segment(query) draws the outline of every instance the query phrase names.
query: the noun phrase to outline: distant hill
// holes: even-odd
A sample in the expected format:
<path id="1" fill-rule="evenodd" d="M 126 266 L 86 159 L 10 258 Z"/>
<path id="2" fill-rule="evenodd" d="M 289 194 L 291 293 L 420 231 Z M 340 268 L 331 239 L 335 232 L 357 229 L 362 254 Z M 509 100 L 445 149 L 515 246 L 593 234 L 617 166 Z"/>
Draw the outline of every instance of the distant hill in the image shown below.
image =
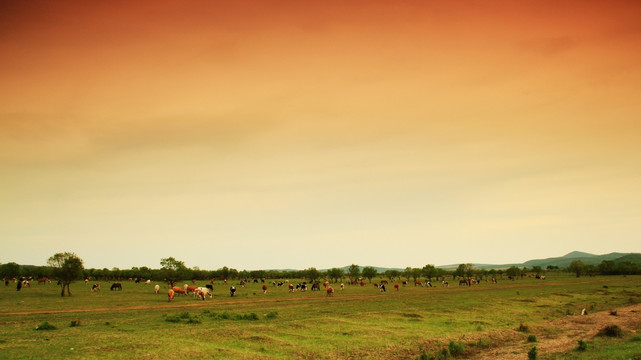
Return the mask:
<path id="1" fill-rule="evenodd" d="M 473 264 L 474 268 L 485 269 L 505 269 L 513 266 L 530 268 L 534 266 L 539 266 L 543 268 L 549 266 L 568 267 L 572 261 L 579 260 L 588 265 L 597 265 L 606 260 L 611 260 L 617 263 L 624 261 L 629 261 L 635 263 L 641 263 L 641 253 L 621 253 L 615 252 L 602 255 L 597 255 L 578 251 L 574 251 L 560 257 L 554 257 L 542 259 L 535 259 L 527 261 L 523 263 L 503 264 Z M 454 264 L 450 265 L 437 266 L 441 268 L 448 270 L 456 269 L 459 264 Z"/>

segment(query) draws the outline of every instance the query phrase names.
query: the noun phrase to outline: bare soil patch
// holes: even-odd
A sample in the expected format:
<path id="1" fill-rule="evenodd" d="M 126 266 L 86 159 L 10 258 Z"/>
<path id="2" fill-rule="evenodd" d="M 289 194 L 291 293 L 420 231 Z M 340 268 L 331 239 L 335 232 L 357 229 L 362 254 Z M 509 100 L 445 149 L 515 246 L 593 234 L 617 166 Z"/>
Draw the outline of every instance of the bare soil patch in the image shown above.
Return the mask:
<path id="1" fill-rule="evenodd" d="M 530 329 L 528 333 L 519 332 L 515 329 L 501 332 L 494 332 L 490 336 L 498 346 L 480 352 L 469 358 L 473 359 L 484 359 L 488 358 L 499 359 L 526 359 L 528 350 L 536 345 L 540 354 L 567 352 L 576 348 L 578 339 L 589 340 L 595 337 L 602 328 L 611 325 L 617 325 L 626 333 L 637 333 L 641 327 L 641 303 L 628 306 L 616 308 L 617 316 L 610 315 L 610 310 L 592 313 L 585 315 L 568 316 L 542 323 L 528 324 Z M 526 341 L 528 334 L 537 335 L 537 343 L 531 343 Z"/>

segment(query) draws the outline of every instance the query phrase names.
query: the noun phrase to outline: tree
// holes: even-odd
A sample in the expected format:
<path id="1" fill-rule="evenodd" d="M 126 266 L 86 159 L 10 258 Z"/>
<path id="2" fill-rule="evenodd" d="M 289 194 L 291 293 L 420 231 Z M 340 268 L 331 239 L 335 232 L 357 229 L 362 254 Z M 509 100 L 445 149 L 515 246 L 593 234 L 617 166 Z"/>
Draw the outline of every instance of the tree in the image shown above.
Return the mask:
<path id="1" fill-rule="evenodd" d="M 429 281 L 431 281 L 431 278 L 435 276 L 436 276 L 437 272 L 435 266 L 431 264 L 430 264 L 423 266 L 422 271 L 423 275 L 428 278 Z"/>
<path id="2" fill-rule="evenodd" d="M 513 279 L 514 279 L 520 276 L 521 271 L 518 267 L 514 266 L 512 266 L 506 270 L 506 274 Z"/>
<path id="3" fill-rule="evenodd" d="M 367 278 L 371 284 L 371 282 L 373 277 L 377 276 L 378 275 L 378 271 L 374 268 L 370 266 L 368 266 L 363 268 L 362 273 L 363 277 Z"/>
<path id="4" fill-rule="evenodd" d="M 585 264 L 580 260 L 573 260 L 568 267 L 568 271 L 572 272 L 576 274 L 576 277 L 580 277 L 581 274 L 585 272 L 586 268 Z"/>
<path id="5" fill-rule="evenodd" d="M 539 275 L 543 273 L 543 270 L 541 266 L 532 266 L 532 272 L 533 272 L 537 275 Z"/>
<path id="6" fill-rule="evenodd" d="M 50 257 L 47 262 L 52 268 L 53 276 L 59 281 L 61 288 L 61 296 L 65 297 L 65 287 L 68 296 L 71 296 L 70 287 L 71 283 L 82 275 L 84 267 L 83 262 L 76 254 L 68 252 L 63 253 L 57 253 Z"/>
<path id="7" fill-rule="evenodd" d="M 169 282 L 172 288 L 176 282 L 181 279 L 186 279 L 188 275 L 188 269 L 182 261 L 179 261 L 172 257 L 168 257 L 170 258 L 165 258 L 160 261 L 161 266 L 161 270 L 165 279 Z"/>
<path id="8" fill-rule="evenodd" d="M 319 271 L 316 268 L 312 267 L 305 270 L 305 274 L 308 279 L 309 279 L 311 283 L 315 283 L 320 277 L 321 275 Z"/>
<path id="9" fill-rule="evenodd" d="M 5 264 L 0 265 L 0 277 L 6 279 L 17 278 L 21 275 L 21 270 L 20 265 L 14 262 L 10 262 Z"/>
<path id="10" fill-rule="evenodd" d="M 467 267 L 466 269 L 466 264 L 460 264 L 457 268 L 455 272 L 455 275 L 460 277 L 464 277 Z"/>
<path id="11" fill-rule="evenodd" d="M 361 273 L 360 268 L 358 265 L 353 264 L 349 266 L 348 270 L 348 274 L 351 280 L 356 280 L 360 277 Z"/>
<path id="12" fill-rule="evenodd" d="M 420 268 L 411 268 L 410 272 L 410 276 L 414 279 L 415 283 L 419 277 L 420 277 L 422 273 L 422 269 Z"/>
<path id="13" fill-rule="evenodd" d="M 344 274 L 345 273 L 343 269 L 335 268 L 331 268 L 333 269 L 328 270 L 327 275 L 333 282 L 337 282 L 339 280 L 337 279 L 343 278 Z"/>

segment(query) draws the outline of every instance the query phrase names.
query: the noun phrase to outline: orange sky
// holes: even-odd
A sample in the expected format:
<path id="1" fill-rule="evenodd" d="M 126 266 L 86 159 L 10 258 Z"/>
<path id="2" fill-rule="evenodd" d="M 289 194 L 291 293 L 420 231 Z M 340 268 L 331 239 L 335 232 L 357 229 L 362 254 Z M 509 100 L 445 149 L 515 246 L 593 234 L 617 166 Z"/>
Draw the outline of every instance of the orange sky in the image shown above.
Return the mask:
<path id="1" fill-rule="evenodd" d="M 159 266 L 160 258 L 173 256 L 200 268 L 321 268 L 351 264 L 403 267 L 466 262 L 510 262 L 559 255 L 574 250 L 593 252 L 637 252 L 641 223 L 641 109 L 639 102 L 641 91 L 641 5 L 635 1 L 426 2 L 422 1 L 258 2 L 114 2 L 104 3 L 28 1 L 0 3 L 0 238 L 5 248 L 0 261 L 42 265 L 56 251 L 75 251 L 92 267 Z"/>

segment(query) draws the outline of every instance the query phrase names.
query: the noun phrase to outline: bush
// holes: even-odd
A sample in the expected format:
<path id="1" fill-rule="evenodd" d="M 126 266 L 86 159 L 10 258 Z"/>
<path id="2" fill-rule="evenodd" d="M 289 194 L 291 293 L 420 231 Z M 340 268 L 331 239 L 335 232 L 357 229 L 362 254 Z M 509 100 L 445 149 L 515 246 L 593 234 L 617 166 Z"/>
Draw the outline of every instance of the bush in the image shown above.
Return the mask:
<path id="1" fill-rule="evenodd" d="M 268 319 L 273 319 L 277 317 L 278 315 L 278 313 L 274 311 L 271 312 L 267 314 L 266 314 L 265 318 Z"/>
<path id="2" fill-rule="evenodd" d="M 618 314 L 617 310 L 610 310 L 609 314 L 613 316 L 617 316 Z"/>
<path id="3" fill-rule="evenodd" d="M 491 342 L 488 340 L 484 338 L 482 338 L 474 342 L 470 343 L 470 345 L 477 347 L 483 348 L 487 348 L 491 346 Z"/>
<path id="4" fill-rule="evenodd" d="M 537 342 L 537 336 L 535 335 L 529 335 L 527 339 L 528 342 Z"/>
<path id="5" fill-rule="evenodd" d="M 252 312 L 252 313 L 240 315 L 241 314 L 237 314 L 235 318 L 237 320 L 250 320 L 252 321 L 259 320 L 259 318 L 257 314 Z"/>
<path id="6" fill-rule="evenodd" d="M 55 326 L 45 321 L 46 322 L 43 322 L 36 327 L 35 330 L 55 330 L 56 328 Z"/>
<path id="7" fill-rule="evenodd" d="M 616 337 L 620 337 L 622 336 L 622 332 L 621 328 L 617 325 L 609 325 L 600 330 L 598 334 L 600 336 Z"/>
<path id="8" fill-rule="evenodd" d="M 520 323 L 519 327 L 517 329 L 518 331 L 523 332 L 528 332 L 529 328 L 526 324 Z"/>
<path id="9" fill-rule="evenodd" d="M 80 326 L 80 321 L 71 321 L 70 326 L 71 327 L 75 327 Z"/>
<path id="10" fill-rule="evenodd" d="M 449 353 L 453 356 L 455 357 L 463 355 L 465 352 L 465 346 L 462 344 L 452 341 L 451 341 L 448 346 Z"/>
<path id="11" fill-rule="evenodd" d="M 587 342 L 583 340 L 579 340 L 577 341 L 578 343 L 577 350 L 579 351 L 583 351 L 587 350 L 588 346 Z"/>
<path id="12" fill-rule="evenodd" d="M 538 356 L 538 350 L 536 346 L 533 346 L 529 352 L 528 353 L 528 359 L 531 360 L 536 360 Z"/>

